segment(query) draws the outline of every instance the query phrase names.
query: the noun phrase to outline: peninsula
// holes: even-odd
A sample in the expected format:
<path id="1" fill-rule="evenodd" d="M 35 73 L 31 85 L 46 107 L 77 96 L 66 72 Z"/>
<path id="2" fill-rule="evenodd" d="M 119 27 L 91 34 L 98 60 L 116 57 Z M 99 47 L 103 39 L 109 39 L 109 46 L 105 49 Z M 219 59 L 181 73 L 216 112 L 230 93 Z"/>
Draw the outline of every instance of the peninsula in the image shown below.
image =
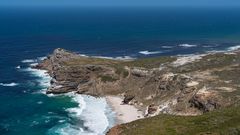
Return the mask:
<path id="1" fill-rule="evenodd" d="M 239 50 L 198 55 L 182 56 L 165 56 L 153 58 L 147 58 L 132 60 L 117 60 L 82 56 L 78 54 L 59 48 L 34 68 L 47 70 L 52 78 L 51 83 L 51 87 L 47 90 L 47 94 L 58 94 L 72 92 L 99 97 L 106 97 L 112 106 L 116 108 L 120 108 L 125 105 L 134 107 L 127 110 L 134 112 L 134 116 L 128 117 L 126 112 L 122 112 L 124 116 L 125 121 L 121 121 L 121 114 L 119 114 L 120 125 L 114 127 L 106 134 L 113 135 L 123 134 L 130 135 L 137 134 L 145 135 L 168 134 L 240 134 L 240 77 L 240 52 Z M 129 116 L 132 115 L 129 111 Z"/>

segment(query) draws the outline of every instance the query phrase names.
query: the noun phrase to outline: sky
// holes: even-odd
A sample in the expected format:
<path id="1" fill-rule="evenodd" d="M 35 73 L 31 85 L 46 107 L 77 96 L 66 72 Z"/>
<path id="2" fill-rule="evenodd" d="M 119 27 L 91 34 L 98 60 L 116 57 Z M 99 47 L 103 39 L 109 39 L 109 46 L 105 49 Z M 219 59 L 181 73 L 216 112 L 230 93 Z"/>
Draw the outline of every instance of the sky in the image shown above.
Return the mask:
<path id="1" fill-rule="evenodd" d="M 165 7 L 163 6 L 169 7 L 173 6 L 174 7 L 178 6 L 185 7 L 183 6 L 196 7 L 232 7 L 232 6 L 236 7 L 240 7 L 240 0 L 0 0 L 0 6 L 14 6 L 33 7 L 38 6 L 42 7 L 46 6 L 65 7 L 73 6 L 86 7 L 111 7 L 120 6 L 118 7 L 131 6 L 142 7 L 146 6 Z"/>

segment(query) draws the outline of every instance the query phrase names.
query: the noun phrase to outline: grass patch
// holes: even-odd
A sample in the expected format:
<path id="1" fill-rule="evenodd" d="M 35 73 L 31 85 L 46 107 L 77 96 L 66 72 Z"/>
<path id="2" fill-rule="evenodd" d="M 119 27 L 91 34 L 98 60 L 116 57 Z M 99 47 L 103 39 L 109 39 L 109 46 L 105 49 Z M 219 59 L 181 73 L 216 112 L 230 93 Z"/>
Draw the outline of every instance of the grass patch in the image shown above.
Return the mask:
<path id="1" fill-rule="evenodd" d="M 124 135 L 208 135 L 239 135 L 240 133 L 240 107 L 231 107 L 233 108 L 228 108 L 207 113 L 203 115 L 197 116 L 180 116 L 164 115 L 160 115 L 150 118 L 139 120 L 126 124 L 120 126 L 121 130 L 122 130 L 121 134 Z"/>
<path id="2" fill-rule="evenodd" d="M 152 58 L 148 58 L 138 59 L 133 61 L 125 62 L 124 65 L 131 67 L 141 67 L 150 69 L 153 68 L 159 68 L 160 65 L 166 63 L 170 63 L 178 59 L 175 57 L 163 56 L 161 57 Z"/>
<path id="3" fill-rule="evenodd" d="M 102 79 L 100 80 L 106 83 L 107 82 L 114 82 L 118 80 L 118 79 L 115 78 L 111 76 L 105 75 L 101 75 L 98 77 Z"/>
<path id="4" fill-rule="evenodd" d="M 67 61 L 64 62 L 66 63 L 62 63 L 66 66 L 82 65 L 90 65 L 88 64 L 93 65 L 111 65 L 117 63 L 119 63 L 119 61 L 115 60 L 105 59 L 101 58 L 85 57 L 76 57 L 78 58 L 74 58 Z"/>
<path id="5" fill-rule="evenodd" d="M 196 71 L 201 70 L 206 70 L 216 68 L 225 67 L 223 66 L 228 66 L 235 63 L 240 60 L 239 59 L 237 55 L 224 54 L 220 53 L 219 54 L 215 54 L 209 55 L 202 57 L 202 59 L 196 62 L 190 63 L 187 64 L 182 66 L 178 67 L 178 72 L 183 73 Z"/>
<path id="6" fill-rule="evenodd" d="M 122 75 L 125 79 L 129 74 L 129 72 L 125 69 L 123 65 L 119 64 L 113 66 L 115 69 L 115 73 L 121 76 Z"/>

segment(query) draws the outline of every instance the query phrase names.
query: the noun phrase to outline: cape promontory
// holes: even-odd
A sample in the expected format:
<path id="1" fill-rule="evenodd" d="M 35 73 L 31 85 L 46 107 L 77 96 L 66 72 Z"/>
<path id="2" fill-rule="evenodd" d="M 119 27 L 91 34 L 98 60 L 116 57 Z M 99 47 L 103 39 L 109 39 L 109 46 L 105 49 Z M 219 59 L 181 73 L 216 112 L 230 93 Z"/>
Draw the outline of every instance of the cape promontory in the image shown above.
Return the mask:
<path id="1" fill-rule="evenodd" d="M 239 121 L 240 111 L 238 105 L 240 101 L 240 51 L 222 52 L 199 55 L 181 56 L 182 57 L 172 56 L 167 56 L 129 60 L 124 60 L 106 59 L 94 57 L 87 57 L 62 49 L 57 49 L 49 56 L 34 68 L 46 69 L 52 78 L 51 83 L 51 87 L 47 90 L 47 94 L 51 93 L 56 94 L 72 92 L 94 96 L 120 95 L 124 96 L 123 103 L 133 105 L 145 112 L 145 118 L 132 123 L 115 127 L 108 134 L 137 134 L 138 130 L 129 131 L 128 127 L 133 129 L 135 128 L 140 130 L 144 127 L 154 122 L 159 125 L 149 127 L 149 129 L 153 128 L 157 128 L 156 132 L 148 132 L 154 134 L 161 129 L 158 134 L 171 133 L 192 133 L 187 127 L 194 127 L 194 122 L 205 122 L 205 126 L 209 125 L 208 119 L 217 120 L 217 122 L 210 123 L 220 128 L 223 124 L 234 118 L 237 125 L 229 126 L 226 130 L 233 128 L 236 133 L 240 133 Z M 225 114 L 233 112 L 235 116 L 230 116 L 225 120 Z M 198 134 L 205 133 L 204 128 L 200 128 Z M 223 131 L 215 130 L 211 133 L 219 134 Z M 222 119 L 215 118 L 215 116 L 223 117 Z M 229 111 L 224 108 L 231 108 Z M 181 124 L 181 120 L 186 124 Z M 223 123 L 219 122 L 218 120 L 222 120 Z M 144 134 L 143 131 L 139 134 Z M 148 118 L 152 116 L 156 117 Z"/>

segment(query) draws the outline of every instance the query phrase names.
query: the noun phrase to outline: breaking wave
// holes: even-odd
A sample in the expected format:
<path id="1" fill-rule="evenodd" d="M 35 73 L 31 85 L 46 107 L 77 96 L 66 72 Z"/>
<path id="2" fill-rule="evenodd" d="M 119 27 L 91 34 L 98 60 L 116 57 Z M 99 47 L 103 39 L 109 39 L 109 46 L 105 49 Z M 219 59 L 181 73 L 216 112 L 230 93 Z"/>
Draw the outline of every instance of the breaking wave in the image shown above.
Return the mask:
<path id="1" fill-rule="evenodd" d="M 181 47 L 188 48 L 194 47 L 197 47 L 197 45 L 189 44 L 181 44 L 177 46 Z"/>
<path id="2" fill-rule="evenodd" d="M 151 51 L 153 52 L 149 51 L 141 51 L 138 53 L 145 55 L 149 55 L 163 53 L 160 51 Z"/>
<path id="3" fill-rule="evenodd" d="M 50 86 L 50 82 L 51 78 L 48 74 L 46 70 L 43 70 L 35 69 L 28 67 L 30 68 L 23 69 L 23 71 L 25 71 L 29 73 L 30 73 L 31 76 L 33 76 L 37 77 L 36 81 L 38 82 L 40 86 L 46 89 L 47 88 Z"/>
<path id="4" fill-rule="evenodd" d="M 9 87 L 13 87 L 18 85 L 20 84 L 16 83 L 12 82 L 13 83 L 0 83 L 0 86 Z"/>
<path id="5" fill-rule="evenodd" d="M 79 124 L 61 121 L 59 124 L 49 130 L 48 134 L 51 135 L 51 134 L 70 135 L 74 134 L 75 135 L 104 135 L 108 129 L 112 127 L 114 124 L 114 115 L 113 113 L 108 106 L 106 101 L 105 98 L 97 98 L 90 96 L 76 94 L 72 93 L 65 94 L 63 95 L 71 97 L 73 101 L 77 103 L 78 105 L 77 107 L 69 108 L 65 109 L 69 113 L 69 117 L 79 121 L 83 121 L 83 123 L 79 122 L 78 121 Z"/>
<path id="6" fill-rule="evenodd" d="M 76 94 L 73 92 L 70 93 L 58 95 L 46 95 L 50 98 L 53 98 L 59 96 L 66 96 L 71 98 L 72 102 L 79 104 L 75 107 L 69 108 L 63 108 L 67 112 L 69 116 L 68 117 L 74 121 L 71 121 L 59 120 L 58 124 L 55 125 L 55 126 L 48 130 L 47 134 L 50 135 L 57 135 L 55 134 L 64 135 L 104 135 L 108 129 L 112 127 L 114 125 L 115 121 L 114 115 L 115 115 L 111 109 L 108 105 L 105 98 L 97 98 L 89 96 Z M 32 76 L 37 77 L 35 81 L 37 81 L 41 87 L 43 89 L 39 92 L 43 94 L 47 93 L 46 92 L 46 89 L 50 86 L 50 82 L 51 78 L 45 70 L 41 70 L 35 69 L 29 67 L 22 70 L 28 73 Z M 30 65 L 37 64 L 37 63 L 32 62 L 28 64 Z M 38 102 L 39 105 L 42 102 Z"/>
<path id="7" fill-rule="evenodd" d="M 93 56 L 91 57 L 98 58 L 108 59 L 115 60 L 134 60 L 135 58 L 129 56 L 125 56 L 113 57 L 99 56 Z"/>
<path id="8" fill-rule="evenodd" d="M 230 47 L 226 50 L 232 51 L 240 49 L 240 45 L 238 45 L 236 46 Z"/>
<path id="9" fill-rule="evenodd" d="M 32 59 L 25 59 L 27 60 L 22 60 L 22 63 L 33 63 L 37 61 L 38 60 Z"/>

